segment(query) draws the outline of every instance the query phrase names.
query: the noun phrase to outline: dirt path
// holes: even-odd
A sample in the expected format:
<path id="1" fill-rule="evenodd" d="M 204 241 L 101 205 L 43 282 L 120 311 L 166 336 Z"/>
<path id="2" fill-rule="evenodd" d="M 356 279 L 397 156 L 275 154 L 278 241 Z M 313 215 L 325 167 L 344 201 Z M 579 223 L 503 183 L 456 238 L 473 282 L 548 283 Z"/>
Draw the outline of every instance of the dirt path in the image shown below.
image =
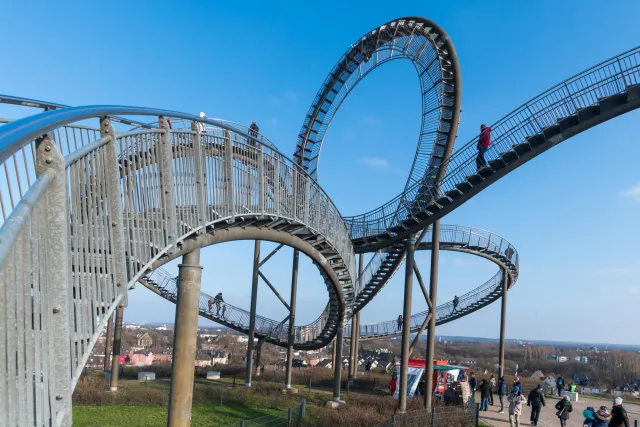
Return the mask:
<path id="1" fill-rule="evenodd" d="M 585 398 L 581 396 L 578 402 L 573 402 L 573 411 L 570 419 L 567 424 L 567 427 L 582 427 L 584 418 L 581 416 L 584 409 L 589 406 L 597 407 L 605 405 L 611 408 L 611 402 L 601 400 Z M 499 413 L 499 401 L 495 398 L 495 402 L 498 406 L 489 406 L 489 411 L 480 413 L 480 419 L 495 427 L 502 427 L 509 426 L 508 408 L 506 406 L 504 415 Z M 558 400 L 557 398 L 547 398 L 547 406 L 543 407 L 538 425 L 542 427 L 560 427 L 560 422 L 556 416 L 554 407 Z M 640 426 L 640 406 L 632 404 L 623 405 L 627 411 L 632 427 L 634 426 L 634 421 L 638 420 L 638 426 Z M 531 426 L 530 420 L 531 408 L 524 406 L 520 426 Z"/>

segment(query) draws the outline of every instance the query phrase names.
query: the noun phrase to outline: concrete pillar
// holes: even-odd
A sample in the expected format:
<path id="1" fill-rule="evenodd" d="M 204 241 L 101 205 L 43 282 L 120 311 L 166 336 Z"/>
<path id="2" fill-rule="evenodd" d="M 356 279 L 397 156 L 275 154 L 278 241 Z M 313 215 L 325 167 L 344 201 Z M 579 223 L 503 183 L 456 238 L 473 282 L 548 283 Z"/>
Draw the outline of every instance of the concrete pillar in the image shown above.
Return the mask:
<path id="1" fill-rule="evenodd" d="M 194 372 L 197 341 L 198 313 L 201 287 L 202 267 L 200 263 L 200 249 L 197 249 L 183 256 L 183 262 L 179 266 L 179 279 L 174 331 L 172 370 L 168 416 L 168 427 L 190 427 L 194 382 Z"/>
<path id="2" fill-rule="evenodd" d="M 293 347 L 295 336 L 295 324 L 296 302 L 298 272 L 299 256 L 299 251 L 294 249 L 293 258 L 292 278 L 290 302 L 290 312 L 288 336 L 287 358 L 286 363 L 286 368 L 285 389 L 291 389 L 291 375 L 293 355 Z"/>
<path id="3" fill-rule="evenodd" d="M 254 338 L 255 330 L 255 323 L 257 299 L 260 261 L 260 250 L 261 242 L 256 239 L 254 246 L 254 258 L 252 282 L 252 291 L 251 298 L 250 315 L 248 339 L 245 384 L 246 387 L 251 387 L 253 359 Z"/>
<path id="4" fill-rule="evenodd" d="M 261 361 L 261 351 L 263 343 L 263 341 L 259 341 L 256 347 L 256 353 L 254 375 L 257 377 L 259 377 L 261 373 L 260 371 Z"/>
<path id="5" fill-rule="evenodd" d="M 108 372 L 111 367 L 110 361 L 112 348 L 113 336 L 113 313 L 108 320 L 106 332 L 105 343 L 104 371 L 104 372 Z"/>
<path id="6" fill-rule="evenodd" d="M 110 383 L 110 391 L 114 392 L 117 391 L 118 387 L 120 364 L 120 356 L 122 335 L 123 313 L 124 307 L 117 306 L 116 310 L 115 327 L 113 345 L 113 353 L 111 374 Z"/>
<path id="7" fill-rule="evenodd" d="M 501 322 L 500 331 L 499 354 L 499 374 L 501 378 L 504 374 L 505 352 L 506 326 L 507 296 L 509 282 L 508 276 L 504 270 L 502 282 L 503 285 L 501 303 Z"/>
<path id="8" fill-rule="evenodd" d="M 433 368 L 435 349 L 435 339 L 437 300 L 438 270 L 440 243 L 440 220 L 437 220 L 433 225 L 431 262 L 430 281 L 429 299 L 433 308 L 433 312 L 428 325 L 427 339 L 426 370 L 425 391 L 424 400 L 426 408 L 431 408 L 433 393 Z"/>
<path id="9" fill-rule="evenodd" d="M 332 347 L 332 357 L 331 362 L 332 360 L 332 366 L 335 367 L 336 361 L 336 341 L 335 338 L 331 345 Z"/>
<path id="10" fill-rule="evenodd" d="M 407 396 L 408 361 L 410 354 L 410 341 L 412 289 L 413 283 L 414 256 L 416 241 L 416 235 L 412 233 L 407 240 L 405 246 L 406 255 L 405 268 L 405 282 L 404 295 L 403 318 L 402 333 L 401 354 L 400 377 L 398 381 L 399 392 L 398 411 L 400 413 L 406 412 Z"/>
<path id="11" fill-rule="evenodd" d="M 352 318 L 351 326 L 352 328 L 351 332 L 350 363 L 350 377 L 355 379 L 357 375 L 359 347 L 359 337 L 360 315 L 358 311 Z M 360 254 L 358 264 L 359 271 L 358 276 L 358 293 L 360 293 L 363 285 L 362 283 L 363 279 L 362 275 L 364 267 L 364 254 Z"/>
<path id="12" fill-rule="evenodd" d="M 334 341 L 334 378 L 333 397 L 333 401 L 340 402 L 340 392 L 341 382 L 342 364 L 341 362 L 342 358 L 343 336 L 343 324 L 341 319 L 337 331 L 336 338 Z"/>

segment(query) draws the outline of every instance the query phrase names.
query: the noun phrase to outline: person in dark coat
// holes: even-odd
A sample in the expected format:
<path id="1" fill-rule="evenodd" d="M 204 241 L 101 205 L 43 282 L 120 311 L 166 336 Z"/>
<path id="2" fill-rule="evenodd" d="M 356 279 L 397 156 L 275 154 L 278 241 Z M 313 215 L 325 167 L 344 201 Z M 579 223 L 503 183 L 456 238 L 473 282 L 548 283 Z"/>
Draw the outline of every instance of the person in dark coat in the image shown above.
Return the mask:
<path id="1" fill-rule="evenodd" d="M 498 394 L 501 407 L 499 412 L 504 414 L 504 398 L 507 394 L 507 383 L 503 376 L 499 378 L 498 387 Z"/>
<path id="2" fill-rule="evenodd" d="M 479 390 L 481 394 L 481 400 L 480 411 L 488 411 L 489 402 L 490 394 L 490 383 L 484 379 L 483 379 L 480 384 L 479 386 Z"/>
<path id="3" fill-rule="evenodd" d="M 471 394 L 473 395 L 474 391 L 475 393 L 477 383 L 476 380 L 475 376 L 473 372 L 470 373 L 469 382 L 469 386 Z"/>
<path id="4" fill-rule="evenodd" d="M 611 411 L 611 420 L 608 427 L 630 427 L 629 419 L 626 410 L 622 407 L 623 399 L 620 397 L 616 397 L 613 401 L 613 407 Z"/>
<path id="5" fill-rule="evenodd" d="M 539 419 L 542 406 L 546 406 L 546 403 L 544 393 L 542 389 L 542 385 L 538 385 L 535 389 L 531 390 L 528 396 L 527 406 L 531 406 L 531 413 L 530 420 L 533 426 L 537 426 Z"/>
<path id="6" fill-rule="evenodd" d="M 566 426 L 568 421 L 570 417 L 570 412 L 572 412 L 572 405 L 568 396 L 564 396 L 562 400 L 561 400 L 554 406 L 557 411 L 556 415 L 557 415 L 560 421 L 560 426 Z"/>

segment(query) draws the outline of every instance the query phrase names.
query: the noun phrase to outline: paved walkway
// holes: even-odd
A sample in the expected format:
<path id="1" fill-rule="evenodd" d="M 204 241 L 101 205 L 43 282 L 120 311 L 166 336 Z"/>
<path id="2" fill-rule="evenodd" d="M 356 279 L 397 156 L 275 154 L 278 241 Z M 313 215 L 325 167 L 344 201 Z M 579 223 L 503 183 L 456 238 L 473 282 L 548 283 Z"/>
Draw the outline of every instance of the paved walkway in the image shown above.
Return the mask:
<path id="1" fill-rule="evenodd" d="M 584 419 L 582 415 L 583 410 L 588 406 L 598 407 L 604 405 L 611 409 L 611 401 L 607 401 L 596 399 L 591 399 L 580 396 L 579 402 L 573 402 L 573 409 L 570 419 L 567 424 L 567 427 L 583 427 L 582 423 Z M 504 427 L 509 425 L 508 407 L 505 406 L 505 414 L 498 413 L 499 409 L 499 400 L 494 395 L 494 401 L 498 406 L 489 406 L 488 412 L 480 412 L 480 419 L 495 427 Z M 555 415 L 556 411 L 554 407 L 558 400 L 557 398 L 547 398 L 547 406 L 543 407 L 538 425 L 542 427 L 559 427 L 560 423 L 558 419 Z M 627 411 L 632 427 L 634 426 L 634 420 L 638 420 L 638 426 L 640 426 L 640 405 L 630 404 L 623 405 Z M 530 408 L 525 405 L 521 417 L 521 426 L 530 426 Z"/>

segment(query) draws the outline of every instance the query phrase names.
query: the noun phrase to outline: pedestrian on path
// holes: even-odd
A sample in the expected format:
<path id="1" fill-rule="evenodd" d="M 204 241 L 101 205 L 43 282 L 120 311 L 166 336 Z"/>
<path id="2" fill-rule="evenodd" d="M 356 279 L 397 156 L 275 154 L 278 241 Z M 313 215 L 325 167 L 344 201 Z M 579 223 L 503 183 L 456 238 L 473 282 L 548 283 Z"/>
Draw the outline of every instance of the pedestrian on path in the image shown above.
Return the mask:
<path id="1" fill-rule="evenodd" d="M 507 384 L 503 376 L 499 378 L 498 389 L 498 395 L 500 403 L 500 409 L 499 413 L 504 413 L 504 398 L 507 394 Z"/>
<path id="2" fill-rule="evenodd" d="M 572 412 L 572 405 L 568 396 L 564 396 L 562 400 L 558 401 L 558 403 L 554 406 L 557 410 L 556 414 L 560 421 L 560 425 L 564 427 L 567 423 L 570 417 L 570 412 Z"/>
<path id="3" fill-rule="evenodd" d="M 220 292 L 215 296 L 214 301 L 214 303 L 216 307 L 216 316 L 219 316 L 221 307 L 224 302 L 223 297 L 221 292 Z"/>
<path id="4" fill-rule="evenodd" d="M 489 402 L 492 407 L 494 405 L 494 401 L 493 394 L 495 388 L 496 390 L 496 381 L 494 375 L 491 375 L 491 377 L 489 381 L 490 389 L 490 391 Z"/>
<path id="5" fill-rule="evenodd" d="M 531 413 L 530 420 L 532 424 L 537 427 L 542 407 L 547 405 L 546 404 L 544 393 L 542 389 L 542 385 L 539 385 L 529 393 L 528 398 L 527 406 L 531 406 Z"/>
<path id="6" fill-rule="evenodd" d="M 474 372 L 471 372 L 470 375 L 469 382 L 469 386 L 472 397 L 473 396 L 476 389 L 476 384 L 477 384 Z"/>
<path id="7" fill-rule="evenodd" d="M 630 427 L 629 419 L 626 411 L 622 405 L 623 401 L 622 397 L 616 397 L 613 401 L 613 407 L 611 413 L 611 420 L 608 427 Z"/>
<path id="8" fill-rule="evenodd" d="M 397 321 L 397 329 L 398 331 L 402 331 L 403 321 L 403 316 L 401 315 L 399 315 Z"/>
<path id="9" fill-rule="evenodd" d="M 482 379 L 479 388 L 481 395 L 481 400 L 480 411 L 488 411 L 489 400 L 490 394 L 490 384 L 484 379 Z"/>
<path id="10" fill-rule="evenodd" d="M 512 392 L 510 396 L 509 394 L 508 400 L 510 404 L 509 407 L 509 413 L 510 427 L 520 427 L 520 417 L 522 413 L 522 406 L 526 400 L 522 394 L 520 390 L 516 392 Z"/>
<path id="11" fill-rule="evenodd" d="M 561 375 L 557 378 L 556 383 L 558 391 L 558 396 L 560 397 L 562 396 L 562 392 L 564 385 L 564 377 L 565 376 Z"/>
<path id="12" fill-rule="evenodd" d="M 594 412 L 594 420 L 591 427 L 606 427 L 610 425 L 611 418 L 612 418 L 611 414 L 606 406 L 601 406 L 599 410 Z"/>

